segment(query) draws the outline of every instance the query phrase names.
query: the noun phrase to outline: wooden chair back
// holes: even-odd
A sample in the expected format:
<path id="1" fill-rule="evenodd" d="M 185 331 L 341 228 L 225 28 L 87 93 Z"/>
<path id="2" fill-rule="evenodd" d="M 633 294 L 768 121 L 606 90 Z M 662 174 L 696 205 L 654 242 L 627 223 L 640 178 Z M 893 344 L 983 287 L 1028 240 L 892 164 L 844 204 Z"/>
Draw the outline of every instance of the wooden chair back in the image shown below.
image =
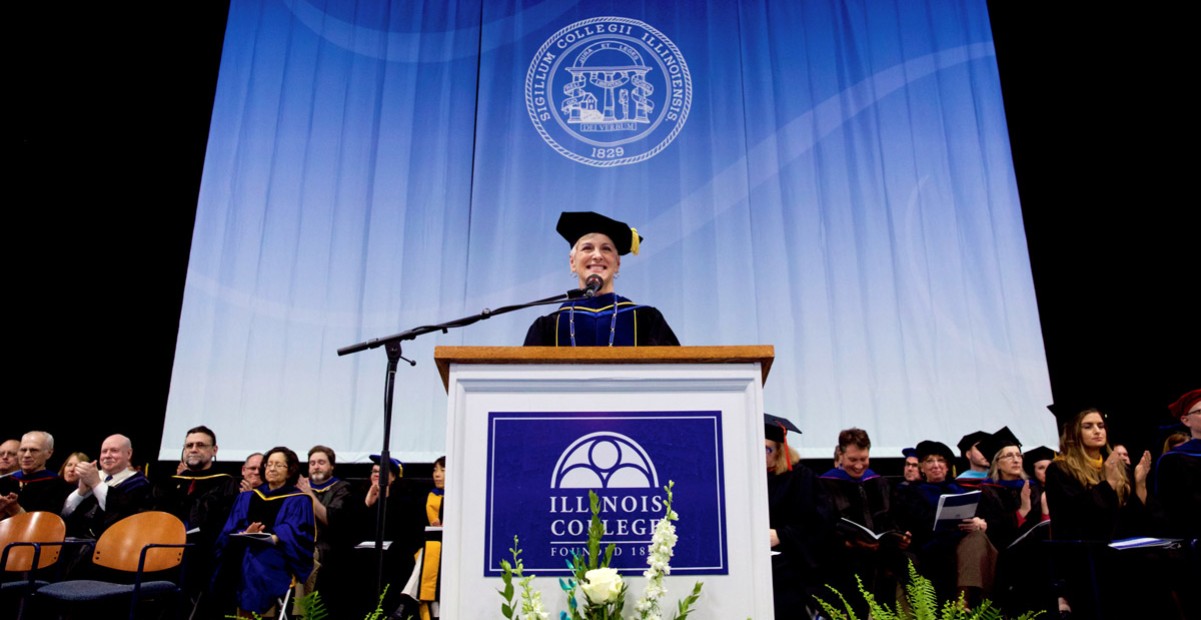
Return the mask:
<path id="1" fill-rule="evenodd" d="M 186 528 L 178 518 L 166 512 L 148 511 L 127 517 L 110 526 L 97 541 L 92 561 L 98 565 L 117 570 L 132 572 L 137 571 L 143 547 L 150 544 L 163 544 L 182 545 L 186 543 Z M 179 565 L 183 558 L 184 547 L 154 548 L 147 551 L 143 571 L 152 572 L 173 568 Z"/>
<path id="2" fill-rule="evenodd" d="M 66 527 L 64 521 L 59 515 L 50 512 L 36 511 L 16 515 L 0 522 L 0 553 L 11 543 L 62 543 L 65 538 Z M 9 548 L 7 562 L 3 568 L 5 572 L 24 572 L 32 570 L 35 551 L 35 547 L 22 545 Z M 60 544 L 42 546 L 37 565 L 38 570 L 57 562 L 61 549 Z"/>

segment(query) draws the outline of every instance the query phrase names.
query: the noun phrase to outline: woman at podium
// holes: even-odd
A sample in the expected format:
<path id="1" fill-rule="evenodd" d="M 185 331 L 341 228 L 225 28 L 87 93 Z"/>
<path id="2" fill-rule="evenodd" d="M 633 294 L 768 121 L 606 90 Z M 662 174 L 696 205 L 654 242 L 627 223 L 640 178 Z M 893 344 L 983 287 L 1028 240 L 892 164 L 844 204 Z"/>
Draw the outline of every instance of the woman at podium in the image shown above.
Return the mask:
<path id="1" fill-rule="evenodd" d="M 528 346 L 679 346 L 678 339 L 659 311 L 652 307 L 637 304 L 614 293 L 614 281 L 621 267 L 621 256 L 639 251 L 641 236 L 627 224 L 593 212 L 562 212 L 555 230 L 570 244 L 569 266 L 581 289 L 587 289 L 594 295 L 582 299 L 569 301 L 550 314 L 538 318 L 528 330 L 524 344 Z"/>

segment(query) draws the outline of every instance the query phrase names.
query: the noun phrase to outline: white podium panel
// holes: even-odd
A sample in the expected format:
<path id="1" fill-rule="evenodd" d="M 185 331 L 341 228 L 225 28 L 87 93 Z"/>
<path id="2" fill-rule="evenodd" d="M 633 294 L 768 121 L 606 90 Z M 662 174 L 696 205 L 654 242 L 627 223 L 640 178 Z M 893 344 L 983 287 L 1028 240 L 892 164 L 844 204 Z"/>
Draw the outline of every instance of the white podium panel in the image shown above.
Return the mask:
<path id="1" fill-rule="evenodd" d="M 627 582 L 626 615 L 637 615 L 632 605 L 643 592 L 646 549 L 656 520 L 662 517 L 663 486 L 674 480 L 678 541 L 662 606 L 667 611 L 690 592 L 695 580 L 705 584 L 694 618 L 773 618 L 765 470 L 762 449 L 762 366 L 761 362 L 645 363 L 637 361 L 592 363 L 507 361 L 493 364 L 477 358 L 470 363 L 449 362 L 446 502 L 443 556 L 442 615 L 447 619 L 499 617 L 499 563 L 518 534 L 528 575 L 532 573 L 552 618 L 568 605 L 558 579 L 571 576 L 566 566 L 572 551 L 585 548 L 588 521 L 587 490 L 596 489 L 606 530 L 602 544 L 616 543 L 614 562 Z"/>

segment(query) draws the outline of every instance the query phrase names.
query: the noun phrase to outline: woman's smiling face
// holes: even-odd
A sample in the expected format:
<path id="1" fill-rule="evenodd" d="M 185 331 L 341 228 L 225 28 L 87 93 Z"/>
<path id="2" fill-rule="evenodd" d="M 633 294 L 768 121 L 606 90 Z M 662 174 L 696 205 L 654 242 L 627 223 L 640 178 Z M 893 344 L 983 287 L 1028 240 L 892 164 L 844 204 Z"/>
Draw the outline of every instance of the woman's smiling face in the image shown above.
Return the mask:
<path id="1" fill-rule="evenodd" d="M 620 268 L 620 256 L 614 243 L 608 236 L 602 233 L 590 233 L 580 238 L 576 243 L 569 256 L 570 269 L 578 276 L 580 289 L 584 287 L 586 279 L 593 274 L 599 275 L 602 279 L 603 284 L 598 293 L 602 295 L 613 291 L 613 280 Z"/>

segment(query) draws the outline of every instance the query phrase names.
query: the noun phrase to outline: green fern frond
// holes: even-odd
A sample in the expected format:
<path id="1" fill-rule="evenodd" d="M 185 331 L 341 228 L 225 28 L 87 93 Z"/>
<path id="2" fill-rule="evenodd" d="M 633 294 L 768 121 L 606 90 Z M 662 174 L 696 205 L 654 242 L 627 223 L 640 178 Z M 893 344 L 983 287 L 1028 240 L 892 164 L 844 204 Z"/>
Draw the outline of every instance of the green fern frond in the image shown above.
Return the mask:
<path id="1" fill-rule="evenodd" d="M 886 605 L 879 603 L 874 596 L 864 585 L 859 575 L 855 575 L 858 589 L 861 595 L 868 604 L 869 612 L 869 617 L 873 620 L 899 620 L 897 614 Z"/>
<path id="2" fill-rule="evenodd" d="M 853 610 L 841 592 L 829 584 L 825 584 L 825 587 L 835 594 L 842 603 L 842 609 L 836 608 L 821 598 L 816 596 L 814 598 L 832 620 L 857 620 Z"/>
<path id="3" fill-rule="evenodd" d="M 963 592 L 961 592 L 956 600 L 947 600 L 943 605 L 941 616 L 942 620 L 967 620 L 967 610 Z"/>
<path id="4" fill-rule="evenodd" d="M 918 573 L 912 561 L 908 565 L 909 575 L 909 583 L 905 586 L 906 596 L 914 619 L 919 620 L 934 620 L 937 616 L 939 608 L 935 589 L 931 581 Z"/>
<path id="5" fill-rule="evenodd" d="M 306 620 L 326 620 L 330 617 L 329 612 L 324 603 L 318 591 L 314 590 L 301 597 L 296 600 L 296 605 L 299 612 Z"/>

